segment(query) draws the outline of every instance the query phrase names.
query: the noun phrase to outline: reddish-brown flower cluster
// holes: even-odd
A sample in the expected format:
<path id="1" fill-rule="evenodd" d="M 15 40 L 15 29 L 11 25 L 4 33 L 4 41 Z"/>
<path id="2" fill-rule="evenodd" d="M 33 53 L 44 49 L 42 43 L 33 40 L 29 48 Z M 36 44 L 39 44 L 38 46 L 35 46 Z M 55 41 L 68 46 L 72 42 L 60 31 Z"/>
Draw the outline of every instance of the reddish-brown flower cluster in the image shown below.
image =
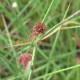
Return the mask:
<path id="1" fill-rule="evenodd" d="M 31 62 L 32 58 L 32 54 L 28 53 L 29 54 L 21 54 L 19 58 L 18 57 L 18 62 L 22 65 L 25 70 L 27 66 L 30 60 Z"/>
<path id="2" fill-rule="evenodd" d="M 34 27 L 33 25 L 33 31 L 31 35 L 30 35 L 32 39 L 34 36 L 40 35 L 38 34 L 44 33 L 46 27 L 42 22 L 38 22 Z"/>

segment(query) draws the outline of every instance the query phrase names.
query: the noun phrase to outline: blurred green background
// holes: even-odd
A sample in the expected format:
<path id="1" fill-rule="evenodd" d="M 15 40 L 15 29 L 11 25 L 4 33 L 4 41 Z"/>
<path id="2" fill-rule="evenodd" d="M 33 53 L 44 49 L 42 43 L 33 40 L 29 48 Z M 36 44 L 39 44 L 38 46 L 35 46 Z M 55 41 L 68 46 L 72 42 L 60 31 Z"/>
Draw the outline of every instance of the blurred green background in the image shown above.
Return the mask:
<path id="1" fill-rule="evenodd" d="M 50 5 L 52 0 L 0 0 L 0 80 L 28 80 L 29 70 L 25 70 L 18 64 L 17 59 L 20 54 L 24 53 L 28 53 L 28 51 L 32 52 L 32 50 L 33 46 L 31 44 L 29 45 L 15 47 L 11 45 L 14 45 L 27 42 L 28 40 L 29 42 L 29 37 L 28 35 L 32 33 L 32 29 L 34 25 L 42 20 L 46 13 Z M 44 77 L 44 75 L 55 71 L 58 70 L 79 64 L 80 64 L 80 13 L 79 15 L 66 22 L 63 26 L 64 27 L 68 27 L 68 28 L 61 30 L 59 34 L 58 38 L 54 44 L 57 33 L 54 34 L 42 42 L 38 47 L 35 52 L 34 67 L 31 78 L 31 80 L 80 80 L 80 67 L 74 69 L 68 70 L 64 72 L 61 71 L 60 73 L 56 74 L 52 74 L 46 77 Z M 46 26 L 46 30 L 45 32 L 52 28 L 52 27 L 60 22 L 61 22 L 68 7 L 69 5 L 68 13 L 67 11 L 66 18 L 74 13 L 79 10 L 80 10 L 80 0 L 54 0 L 53 5 L 52 5 L 48 14 L 44 22 L 44 23 Z M 52 52 L 52 55 L 50 59 L 48 59 L 48 58 Z M 43 75 L 43 77 L 39 79 L 38 77 Z M 70 29 L 69 28 L 69 27 L 74 27 Z M 7 23 L 4 23 L 4 19 L 5 21 Z M 4 17 L 1 16 L 3 15 Z M 55 43 L 55 47 L 54 45 Z M 9 46 L 11 47 L 8 47 Z"/>

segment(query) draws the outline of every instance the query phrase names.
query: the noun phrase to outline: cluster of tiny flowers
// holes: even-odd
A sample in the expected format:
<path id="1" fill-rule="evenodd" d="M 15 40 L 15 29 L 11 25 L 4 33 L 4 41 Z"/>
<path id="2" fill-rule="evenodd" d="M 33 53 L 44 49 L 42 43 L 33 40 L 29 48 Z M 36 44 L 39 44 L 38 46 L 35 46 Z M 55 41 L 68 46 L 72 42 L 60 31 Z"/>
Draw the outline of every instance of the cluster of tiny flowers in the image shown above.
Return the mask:
<path id="1" fill-rule="evenodd" d="M 32 54 L 28 53 L 29 54 L 21 54 L 18 59 L 18 62 L 22 65 L 25 70 L 27 66 L 30 60 L 31 62 L 32 58 Z"/>
<path id="2" fill-rule="evenodd" d="M 38 22 L 34 27 L 33 25 L 33 31 L 31 35 L 30 36 L 31 38 L 35 38 L 33 37 L 36 36 L 42 33 L 44 33 L 46 27 L 42 22 Z"/>
<path id="3" fill-rule="evenodd" d="M 33 31 L 31 35 L 29 36 L 32 38 L 33 38 L 38 35 L 44 33 L 46 27 L 42 22 L 38 22 L 34 27 L 33 25 Z M 18 59 L 18 62 L 22 65 L 25 70 L 27 66 L 30 60 L 31 62 L 32 58 L 32 54 L 28 53 L 29 54 L 21 54 Z"/>

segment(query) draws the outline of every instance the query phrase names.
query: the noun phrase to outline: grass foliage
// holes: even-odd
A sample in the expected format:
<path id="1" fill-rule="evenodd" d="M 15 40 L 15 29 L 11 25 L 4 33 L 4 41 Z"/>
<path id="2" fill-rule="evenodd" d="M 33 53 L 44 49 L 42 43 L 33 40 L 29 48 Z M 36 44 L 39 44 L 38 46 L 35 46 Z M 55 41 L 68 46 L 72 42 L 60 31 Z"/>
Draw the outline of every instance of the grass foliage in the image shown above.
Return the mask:
<path id="1" fill-rule="evenodd" d="M 0 80 L 80 80 L 80 9 L 80 0 L 0 0 Z M 34 69 L 32 71 L 30 68 L 30 64 L 29 64 L 27 69 L 25 70 L 19 65 L 17 59 L 19 55 L 24 53 L 28 53 L 29 51 L 32 52 L 33 56 L 32 57 L 32 64 L 34 67 Z M 42 22 L 46 25 L 46 29 L 45 33 L 37 37 L 36 38 L 37 43 L 36 41 L 35 43 L 32 39 L 30 39 L 29 35 L 30 33 L 31 35 L 33 26 L 38 22 Z M 41 41 L 41 43 L 38 46 L 37 42 L 38 42 L 46 36 L 48 36 L 45 40 Z M 74 13 L 76 12 L 79 11 L 79 15 L 75 15 L 74 17 Z M 31 44 L 26 44 L 25 43 L 29 41 L 31 41 Z M 15 7 L 13 7 L 14 2 L 15 3 L 18 5 Z M 25 44 L 25 45 L 18 46 L 20 44 Z M 70 18 L 71 19 L 67 20 L 66 19 Z M 13 46 L 13 45 L 17 45 L 17 46 Z"/>

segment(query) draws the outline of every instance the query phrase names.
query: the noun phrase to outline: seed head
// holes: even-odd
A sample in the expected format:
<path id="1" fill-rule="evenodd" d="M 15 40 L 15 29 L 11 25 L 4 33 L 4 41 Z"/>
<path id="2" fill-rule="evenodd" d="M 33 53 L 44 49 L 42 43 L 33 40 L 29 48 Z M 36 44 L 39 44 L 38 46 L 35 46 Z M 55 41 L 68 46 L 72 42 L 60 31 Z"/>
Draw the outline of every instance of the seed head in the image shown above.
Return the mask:
<path id="1" fill-rule="evenodd" d="M 37 23 L 33 28 L 33 32 L 35 33 L 35 35 L 41 34 L 39 33 L 44 33 L 46 26 L 42 23 L 41 22 Z"/>
<path id="2" fill-rule="evenodd" d="M 31 62 L 32 58 L 32 54 L 28 53 L 29 54 L 21 54 L 18 59 L 18 62 L 22 65 L 25 70 L 27 66 L 30 60 Z"/>

